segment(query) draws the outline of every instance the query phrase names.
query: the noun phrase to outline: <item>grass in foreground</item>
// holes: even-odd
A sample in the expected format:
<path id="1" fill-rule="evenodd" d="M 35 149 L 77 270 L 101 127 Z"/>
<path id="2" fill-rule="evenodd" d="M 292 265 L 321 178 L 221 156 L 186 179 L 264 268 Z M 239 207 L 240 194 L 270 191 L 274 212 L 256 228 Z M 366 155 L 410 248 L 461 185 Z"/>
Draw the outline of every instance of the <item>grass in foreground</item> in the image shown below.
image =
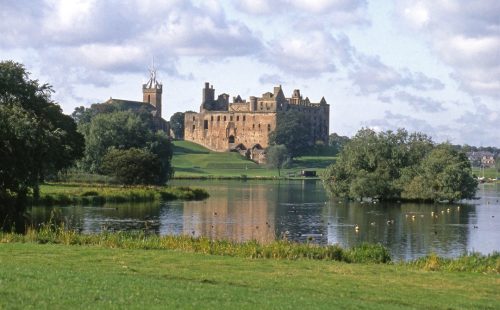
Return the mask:
<path id="1" fill-rule="evenodd" d="M 299 309 L 365 308 L 384 309 L 418 308 L 451 309 L 498 309 L 500 305 L 499 293 L 499 275 L 462 272 L 430 272 L 403 265 L 351 264 L 330 261 L 253 259 L 161 250 L 120 249 L 96 247 L 12 243 L 0 245 L 0 308 L 13 309 L 40 308 L 145 308 L 262 309 L 294 308 Z"/>
<path id="2" fill-rule="evenodd" d="M 278 178 L 278 170 L 269 168 L 263 165 L 259 165 L 234 152 L 213 152 L 197 144 L 187 141 L 174 141 L 174 154 L 172 162 L 175 169 L 175 178 L 274 178 Z M 299 176 L 301 170 L 314 170 L 318 173 L 329 165 L 335 161 L 335 157 L 323 156 L 303 156 L 295 159 L 290 168 L 281 170 L 281 176 Z"/>
<path id="3" fill-rule="evenodd" d="M 85 205 L 89 204 L 98 205 L 111 202 L 113 203 L 132 202 L 142 202 L 160 200 L 173 200 L 177 199 L 188 200 L 200 200 L 208 197 L 208 193 L 203 189 L 184 187 L 157 187 L 153 186 L 147 187 L 126 187 L 107 185 L 75 184 L 54 183 L 41 185 L 40 190 L 40 197 L 36 204 L 45 205 L 76 204 Z"/>
<path id="4" fill-rule="evenodd" d="M 159 236 L 155 234 L 146 234 L 142 231 L 128 232 L 106 232 L 95 234 L 81 234 L 72 230 L 68 230 L 63 226 L 49 222 L 44 224 L 37 230 L 29 229 L 26 234 L 0 233 L 0 243 L 47 243 L 71 245 L 100 246 L 106 248 L 117 248 L 151 250 L 176 250 L 214 255 L 259 259 L 284 259 L 293 260 L 302 259 L 317 260 L 340 261 L 348 263 L 366 263 L 387 264 L 391 262 L 389 251 L 380 244 L 364 244 L 348 249 L 344 249 L 337 245 L 324 246 L 313 244 L 304 244 L 280 240 L 265 244 L 261 244 L 255 241 L 240 243 L 222 240 L 211 240 L 205 237 L 196 238 L 184 235 L 176 236 Z M 446 259 L 431 255 L 405 264 L 421 269 L 435 271 L 440 270 L 491 273 L 500 274 L 500 251 L 489 255 L 474 253 L 454 259 Z"/>

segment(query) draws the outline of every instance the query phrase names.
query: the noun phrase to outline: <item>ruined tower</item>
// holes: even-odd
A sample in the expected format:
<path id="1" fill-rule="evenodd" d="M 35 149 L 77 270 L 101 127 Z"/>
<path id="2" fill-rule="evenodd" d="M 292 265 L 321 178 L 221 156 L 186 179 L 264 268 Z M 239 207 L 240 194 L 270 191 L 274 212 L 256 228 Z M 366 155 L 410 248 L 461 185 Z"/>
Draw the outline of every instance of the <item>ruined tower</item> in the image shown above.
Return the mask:
<path id="1" fill-rule="evenodd" d="M 156 69 L 150 69 L 150 78 L 146 84 L 143 84 L 143 102 L 150 104 L 156 108 L 155 116 L 161 117 L 162 107 L 162 84 L 156 80 Z"/>

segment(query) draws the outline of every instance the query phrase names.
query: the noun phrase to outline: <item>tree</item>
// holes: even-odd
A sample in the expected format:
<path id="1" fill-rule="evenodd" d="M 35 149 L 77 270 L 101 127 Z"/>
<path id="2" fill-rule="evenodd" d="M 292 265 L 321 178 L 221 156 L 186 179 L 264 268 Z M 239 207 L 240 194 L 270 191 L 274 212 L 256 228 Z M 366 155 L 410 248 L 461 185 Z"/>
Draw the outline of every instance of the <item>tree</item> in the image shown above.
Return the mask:
<path id="1" fill-rule="evenodd" d="M 291 158 L 298 156 L 307 152 L 308 148 L 312 147 L 312 142 L 309 120 L 302 114 L 298 111 L 290 110 L 289 111 L 278 113 L 276 129 L 270 133 L 269 137 L 270 145 L 285 145 L 289 152 Z"/>
<path id="2" fill-rule="evenodd" d="M 120 183 L 129 185 L 136 184 L 161 184 L 161 162 L 157 155 L 153 154 L 147 150 L 135 148 L 131 148 L 123 150 L 112 148 L 110 148 L 102 160 L 102 171 L 107 175 L 113 176 Z"/>
<path id="3" fill-rule="evenodd" d="M 183 139 L 184 137 L 184 118 L 185 114 L 181 112 L 176 112 L 171 116 L 170 121 L 170 127 L 176 139 Z"/>
<path id="4" fill-rule="evenodd" d="M 266 156 L 267 164 L 267 165 L 273 168 L 279 169 L 278 170 L 278 174 L 280 177 L 280 170 L 285 167 L 286 167 L 290 160 L 290 156 L 288 151 L 285 145 L 273 145 L 267 148 Z"/>
<path id="5" fill-rule="evenodd" d="M 477 187 L 477 181 L 473 178 L 470 163 L 465 154 L 454 149 L 448 144 L 440 144 L 433 149 L 422 161 L 418 169 L 418 173 L 407 183 L 403 186 L 402 197 L 404 199 L 434 201 L 449 201 L 451 202 L 463 199 L 470 199 L 474 197 Z"/>
<path id="6" fill-rule="evenodd" d="M 470 164 L 464 154 L 454 149 L 449 145 L 434 146 L 431 139 L 425 135 L 420 133 L 409 134 L 406 130 L 390 131 L 377 133 L 369 129 L 361 129 L 351 141 L 347 143 L 341 152 L 335 164 L 328 166 L 323 175 L 324 183 L 333 195 L 351 198 L 375 198 L 383 200 L 397 200 L 401 199 L 412 200 L 439 201 L 444 200 L 451 201 L 473 197 L 476 189 L 477 185 L 471 174 Z"/>
<path id="7" fill-rule="evenodd" d="M 333 133 L 329 135 L 329 140 L 328 142 L 329 146 L 332 150 L 333 155 L 335 155 L 339 153 L 347 142 L 349 142 L 349 137 L 345 136 L 341 136 L 336 133 Z"/>
<path id="8" fill-rule="evenodd" d="M 109 148 L 114 147 L 120 149 L 126 149 L 134 147 L 139 148 L 144 147 L 147 142 L 151 140 L 152 132 L 150 129 L 151 125 L 137 114 L 131 111 L 121 111 L 119 112 L 96 114 L 89 123 L 83 123 L 79 125 L 79 130 L 85 135 L 85 156 L 83 162 L 83 168 L 92 173 L 99 173 L 102 158 L 107 152 Z"/>
<path id="9" fill-rule="evenodd" d="M 51 99 L 52 87 L 47 84 L 40 85 L 38 80 L 29 80 L 29 74 L 21 64 L 10 61 L 0 62 L 0 199 L 5 199 L 13 195 L 19 200 L 23 200 L 31 189 L 37 197 L 39 184 L 46 177 L 72 165 L 74 161 L 82 155 L 84 143 L 82 135 L 77 132 L 75 123 L 71 117 L 63 114 L 61 108 Z"/>
<path id="10" fill-rule="evenodd" d="M 101 105 L 94 105 L 90 108 L 82 112 L 81 109 L 75 110 L 74 117 L 78 116 L 80 120 L 78 127 L 79 131 L 84 134 L 86 143 L 85 148 L 85 155 L 83 159 L 80 163 L 80 168 L 91 173 L 100 173 L 109 174 L 117 176 L 116 171 L 117 167 L 110 169 L 110 163 L 104 170 L 103 162 L 107 154 L 113 149 L 122 151 L 134 148 L 144 150 L 157 157 L 154 161 L 158 161 L 156 169 L 158 169 L 155 184 L 164 184 L 173 176 L 173 169 L 171 165 L 171 161 L 173 152 L 173 147 L 167 135 L 161 131 L 155 132 L 152 114 L 145 111 L 140 111 L 122 110 L 123 107 L 100 108 Z M 131 157 L 130 153 L 126 153 L 126 159 Z M 91 115 L 88 117 L 80 117 L 83 115 Z M 142 180 L 145 178 L 139 178 L 136 180 Z M 151 180 L 146 184 L 151 184 Z M 107 160 L 110 160 L 109 155 Z"/>

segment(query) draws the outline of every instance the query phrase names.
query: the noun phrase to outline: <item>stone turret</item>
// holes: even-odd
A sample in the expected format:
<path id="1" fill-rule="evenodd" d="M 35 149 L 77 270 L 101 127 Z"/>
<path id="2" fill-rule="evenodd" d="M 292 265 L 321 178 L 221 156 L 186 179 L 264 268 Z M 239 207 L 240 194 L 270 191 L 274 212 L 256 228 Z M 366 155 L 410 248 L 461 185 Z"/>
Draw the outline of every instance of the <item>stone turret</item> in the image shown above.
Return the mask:
<path id="1" fill-rule="evenodd" d="M 150 104 L 156 108 L 155 115 L 157 117 L 161 117 L 162 109 L 162 84 L 156 80 L 156 70 L 151 68 L 150 73 L 150 78 L 146 84 L 143 84 L 143 102 Z"/>
<path id="2" fill-rule="evenodd" d="M 200 112 L 204 110 L 205 110 L 207 105 L 211 105 L 214 102 L 215 98 L 215 91 L 212 84 L 212 86 L 207 82 L 205 82 L 205 86 L 203 90 L 202 91 L 202 101 L 200 109 Z"/>

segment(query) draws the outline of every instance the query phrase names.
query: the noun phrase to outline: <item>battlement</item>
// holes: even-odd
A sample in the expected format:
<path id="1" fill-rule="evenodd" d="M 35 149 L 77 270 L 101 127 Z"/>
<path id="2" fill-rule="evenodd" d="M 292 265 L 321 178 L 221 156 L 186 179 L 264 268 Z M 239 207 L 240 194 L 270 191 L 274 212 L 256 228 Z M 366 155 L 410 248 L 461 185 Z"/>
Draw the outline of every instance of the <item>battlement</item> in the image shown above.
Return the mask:
<path id="1" fill-rule="evenodd" d="M 296 110 L 306 115 L 309 120 L 312 139 L 309 143 L 314 144 L 317 140 L 328 144 L 329 124 L 329 106 L 323 96 L 319 103 L 312 103 L 307 96 L 304 100 L 298 89 L 294 90 L 290 98 L 285 98 L 281 85 L 274 87 L 272 92 L 265 92 L 260 97 L 250 96 L 248 100 L 243 100 L 240 95 L 232 97 L 232 102 L 229 102 L 230 95 L 224 93 L 215 98 L 215 90 L 213 86 L 206 82 L 202 91 L 202 101 L 199 113 L 193 112 L 185 114 L 185 139 L 205 146 L 210 149 L 218 151 L 228 151 L 237 146 L 241 149 L 258 144 L 264 148 L 268 146 L 269 133 L 275 130 L 280 113 L 290 110 Z"/>

